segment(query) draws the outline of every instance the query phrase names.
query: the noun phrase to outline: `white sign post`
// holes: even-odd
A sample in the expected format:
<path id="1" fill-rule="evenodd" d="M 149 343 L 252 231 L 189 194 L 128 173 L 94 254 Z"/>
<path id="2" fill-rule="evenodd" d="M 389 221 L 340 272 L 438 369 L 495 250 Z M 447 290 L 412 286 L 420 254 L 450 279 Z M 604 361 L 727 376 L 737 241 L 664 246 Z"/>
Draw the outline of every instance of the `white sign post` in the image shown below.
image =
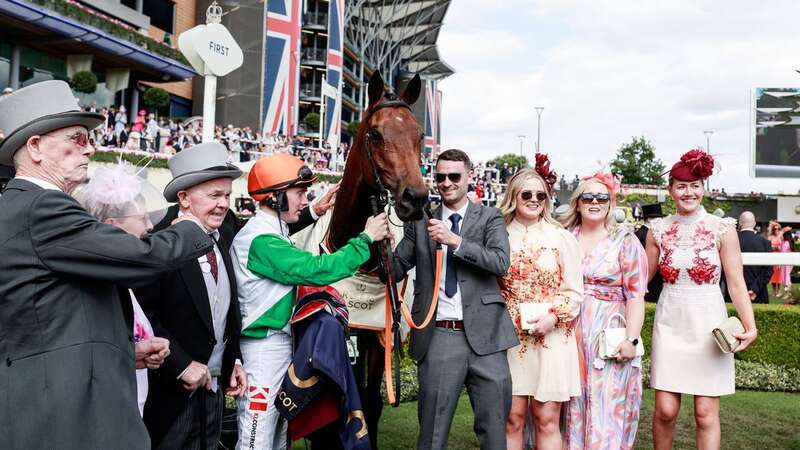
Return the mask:
<path id="1" fill-rule="evenodd" d="M 225 26 L 221 25 L 222 10 L 215 0 L 207 9 L 207 24 L 197 26 L 179 35 L 178 42 L 180 50 L 190 63 L 204 78 L 203 119 L 203 125 L 202 142 L 211 142 L 214 138 L 217 77 L 226 75 L 241 66 L 243 62 L 243 54 L 241 49 Z"/>
<path id="2" fill-rule="evenodd" d="M 338 90 L 333 86 L 328 83 L 326 78 L 323 75 L 321 89 L 321 116 L 319 137 L 320 141 L 319 145 L 320 149 L 324 149 L 323 136 L 324 138 L 324 121 L 326 113 L 327 98 L 335 99 L 333 100 L 338 101 Z M 327 138 L 330 139 L 330 133 Z"/>

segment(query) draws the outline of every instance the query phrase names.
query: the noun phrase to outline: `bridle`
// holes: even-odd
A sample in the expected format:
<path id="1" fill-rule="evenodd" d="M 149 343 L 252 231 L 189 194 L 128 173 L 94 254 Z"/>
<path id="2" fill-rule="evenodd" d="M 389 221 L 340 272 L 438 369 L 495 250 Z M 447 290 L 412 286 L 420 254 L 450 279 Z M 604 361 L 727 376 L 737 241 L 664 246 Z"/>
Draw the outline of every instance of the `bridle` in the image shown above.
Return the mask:
<path id="1" fill-rule="evenodd" d="M 378 271 L 382 280 L 386 283 L 386 295 L 388 300 L 386 318 L 392 320 L 391 331 L 387 326 L 384 331 L 385 347 L 384 357 L 385 371 L 385 378 L 390 404 L 395 407 L 399 406 L 400 394 L 400 360 L 402 356 L 402 346 L 400 334 L 401 309 L 400 296 L 392 276 L 391 253 L 389 240 L 383 240 L 377 245 L 380 250 Z M 374 140 L 369 129 L 365 132 L 364 143 L 364 149 L 374 178 L 377 191 L 377 195 L 370 195 L 370 203 L 373 214 L 378 214 L 384 211 L 387 205 L 391 208 L 395 207 L 389 191 L 381 180 L 373 154 L 374 149 L 383 144 Z M 403 108 L 412 111 L 409 104 L 390 93 L 385 93 L 382 101 L 369 110 L 364 120 L 365 125 L 369 127 L 369 121 L 378 110 L 389 108 Z"/>
<path id="2" fill-rule="evenodd" d="M 373 154 L 373 150 L 376 144 L 381 146 L 380 142 L 376 143 L 371 135 L 370 130 L 366 130 L 364 140 L 364 148 L 375 182 L 378 193 L 377 206 L 382 210 L 389 204 L 392 208 L 394 202 L 390 196 L 390 192 L 381 181 L 376 163 Z M 401 99 L 397 98 L 393 93 L 387 93 L 383 95 L 385 100 L 380 102 L 367 112 L 364 123 L 368 125 L 371 118 L 378 110 L 389 108 L 405 108 L 411 112 L 412 110 L 410 105 Z"/>

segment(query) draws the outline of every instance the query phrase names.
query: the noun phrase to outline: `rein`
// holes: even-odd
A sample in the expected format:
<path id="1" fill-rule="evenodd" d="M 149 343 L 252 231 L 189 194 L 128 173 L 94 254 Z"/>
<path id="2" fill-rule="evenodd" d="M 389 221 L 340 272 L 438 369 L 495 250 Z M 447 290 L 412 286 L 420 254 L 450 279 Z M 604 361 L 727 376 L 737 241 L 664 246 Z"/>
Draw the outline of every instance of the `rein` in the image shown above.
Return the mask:
<path id="1" fill-rule="evenodd" d="M 391 327 L 384 327 L 384 371 L 388 401 L 394 407 L 399 406 L 401 389 L 400 362 L 402 355 L 402 345 L 400 335 L 400 326 L 401 314 L 412 329 L 421 329 L 427 327 L 432 319 L 438 303 L 438 287 L 440 283 L 442 260 L 442 249 L 439 243 L 436 248 L 436 256 L 433 297 L 429 309 L 423 322 L 419 325 L 415 323 L 409 309 L 402 299 L 407 285 L 407 276 L 403 282 L 402 294 L 398 294 L 397 285 L 393 280 L 390 241 L 384 240 L 378 245 L 381 253 L 379 260 L 379 272 L 386 283 L 386 321 L 391 320 Z M 367 157 L 377 189 L 377 195 L 370 196 L 370 204 L 374 215 L 383 212 L 387 205 L 392 208 L 394 204 L 389 191 L 380 179 L 378 168 L 373 156 L 373 147 L 374 143 L 368 129 L 365 135 L 365 149 Z M 363 123 L 368 124 L 371 117 L 375 112 L 385 108 L 404 108 L 411 111 L 411 107 L 405 101 L 398 99 L 390 94 L 385 96 L 388 100 L 377 104 L 366 116 Z M 431 213 L 426 209 L 429 219 Z"/>

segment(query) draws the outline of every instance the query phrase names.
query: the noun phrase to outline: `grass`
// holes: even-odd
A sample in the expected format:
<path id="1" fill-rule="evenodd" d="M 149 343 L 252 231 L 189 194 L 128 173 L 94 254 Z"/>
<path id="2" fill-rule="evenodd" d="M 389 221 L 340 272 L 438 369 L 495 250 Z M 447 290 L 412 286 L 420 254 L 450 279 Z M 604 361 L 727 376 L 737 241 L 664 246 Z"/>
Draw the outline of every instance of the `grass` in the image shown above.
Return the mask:
<path id="1" fill-rule="evenodd" d="M 722 449 L 781 449 L 800 450 L 800 394 L 739 391 L 735 396 L 723 397 L 721 409 L 722 433 Z M 416 414 L 417 403 L 411 402 L 402 405 L 398 408 L 385 407 L 380 426 L 379 447 L 383 450 L 406 450 L 414 448 L 418 429 Z M 451 429 L 449 444 L 450 449 L 463 450 L 479 448 L 472 427 L 472 412 L 468 397 L 462 395 Z M 675 450 L 695 448 L 694 440 L 693 403 L 690 396 L 684 396 L 674 446 Z M 652 449 L 651 429 L 654 394 L 652 390 L 646 390 L 643 405 L 636 446 L 637 450 Z M 305 449 L 302 442 L 296 442 L 294 449 Z"/>

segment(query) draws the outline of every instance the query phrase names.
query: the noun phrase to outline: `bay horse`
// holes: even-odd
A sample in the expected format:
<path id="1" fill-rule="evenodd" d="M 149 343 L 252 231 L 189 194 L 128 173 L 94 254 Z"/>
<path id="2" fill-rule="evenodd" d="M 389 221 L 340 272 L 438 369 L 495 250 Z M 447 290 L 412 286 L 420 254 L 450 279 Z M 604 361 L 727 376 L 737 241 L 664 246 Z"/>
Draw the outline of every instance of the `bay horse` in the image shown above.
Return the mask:
<path id="1" fill-rule="evenodd" d="M 400 96 L 396 96 L 384 83 L 377 70 L 371 76 L 368 86 L 369 104 L 348 156 L 325 240 L 326 248 L 332 252 L 344 245 L 362 231 L 368 218 L 374 213 L 372 203 L 387 191 L 391 194 L 392 204 L 399 219 L 405 222 L 420 220 L 428 200 L 428 190 L 420 169 L 424 132 L 413 115 L 411 107 L 418 99 L 422 87 L 419 75 L 414 76 Z M 358 333 L 359 361 L 356 374 L 372 447 L 377 449 L 377 426 L 384 405 L 380 389 L 384 368 L 384 351 L 377 332 L 361 329 Z M 362 271 L 374 272 L 379 263 L 380 250 L 373 244 L 371 257 L 362 267 Z"/>

